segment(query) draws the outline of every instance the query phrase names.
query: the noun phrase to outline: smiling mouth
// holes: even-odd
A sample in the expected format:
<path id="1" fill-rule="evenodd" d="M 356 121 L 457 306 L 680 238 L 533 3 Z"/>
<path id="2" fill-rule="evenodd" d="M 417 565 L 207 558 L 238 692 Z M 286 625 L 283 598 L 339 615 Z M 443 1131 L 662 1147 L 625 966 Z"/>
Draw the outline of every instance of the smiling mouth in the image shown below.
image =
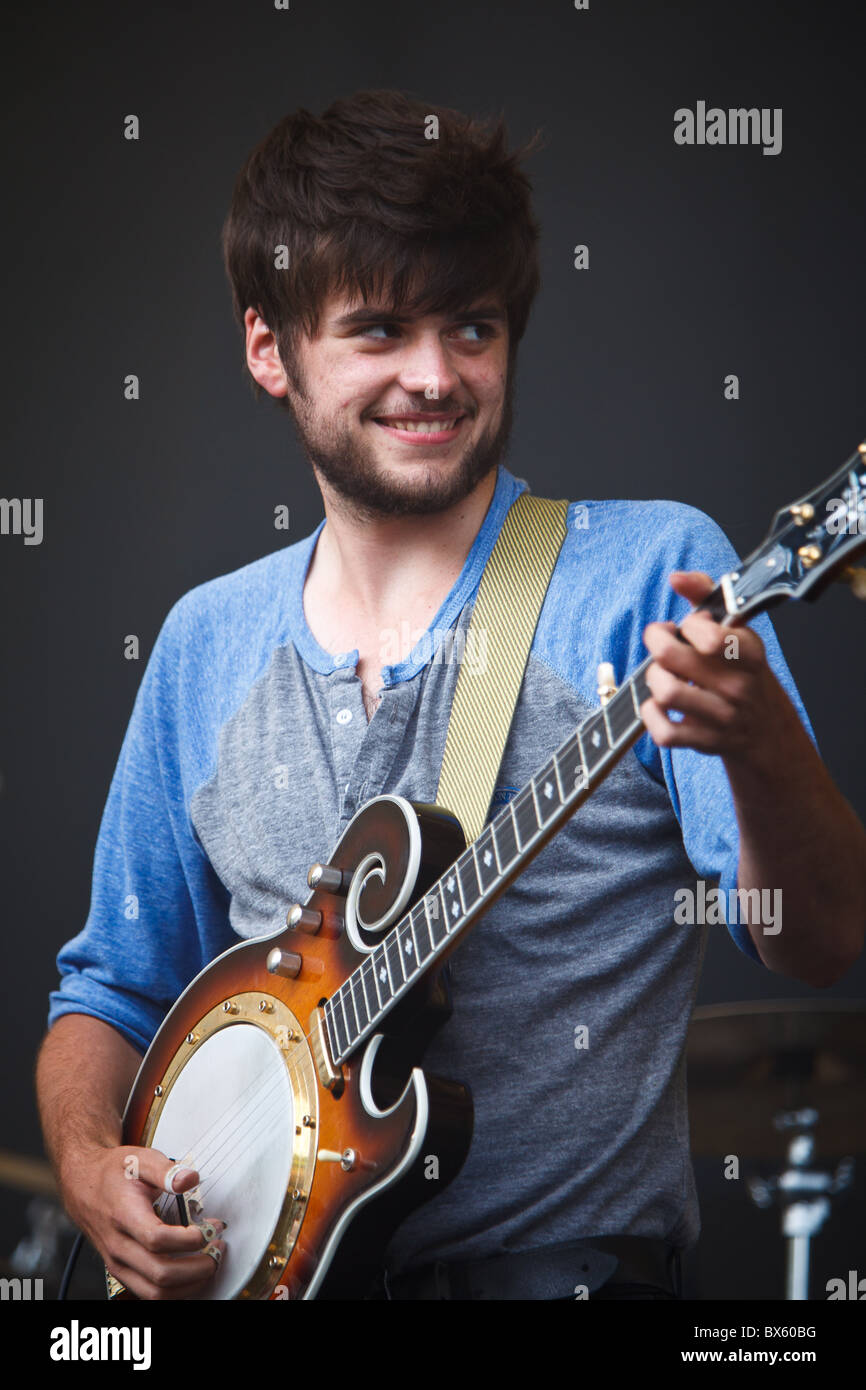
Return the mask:
<path id="1" fill-rule="evenodd" d="M 442 435 L 442 442 L 456 436 L 460 425 L 466 417 L 463 413 L 446 417 L 440 415 L 400 417 L 374 417 L 374 423 L 396 435 L 405 436 L 415 435 L 426 441 Z"/>

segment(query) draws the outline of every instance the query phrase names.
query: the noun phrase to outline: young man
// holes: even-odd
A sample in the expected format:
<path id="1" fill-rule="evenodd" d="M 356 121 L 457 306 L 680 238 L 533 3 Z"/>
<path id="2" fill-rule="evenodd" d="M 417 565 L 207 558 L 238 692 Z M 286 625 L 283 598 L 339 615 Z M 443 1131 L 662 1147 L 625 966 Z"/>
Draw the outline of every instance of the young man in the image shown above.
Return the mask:
<path id="1" fill-rule="evenodd" d="M 91 911 L 83 931 L 65 946 L 37 1076 L 44 1128 L 69 1211 L 126 1286 L 142 1298 L 193 1297 L 204 1290 L 224 1249 L 217 1210 L 207 1231 L 163 1226 L 151 1207 L 171 1165 L 165 1155 L 137 1149 L 141 1180 L 126 1182 L 119 1119 L 142 1052 L 187 981 L 223 948 L 282 926 L 287 904 L 305 899 L 307 866 L 325 856 L 360 805 L 383 791 L 434 801 L 461 644 L 481 575 L 509 507 L 524 486 L 501 463 L 510 430 L 516 354 L 539 278 L 528 183 L 502 132 L 441 110 L 435 139 L 427 107 L 397 93 L 361 93 L 316 118 L 303 110 L 281 122 L 252 154 L 238 180 L 223 242 L 251 378 L 290 410 L 324 499 L 325 521 L 306 539 L 187 594 L 170 613 L 150 658 L 117 768 L 97 845 Z M 725 630 L 703 614 L 685 616 L 682 644 L 671 628 L 737 560 L 722 533 L 704 514 L 671 502 L 575 504 L 535 636 L 494 799 L 517 790 L 596 704 L 597 664 L 610 660 L 620 681 L 650 652 L 645 736 L 484 918 L 451 961 L 454 1013 L 424 1059 L 431 1070 L 466 1081 L 474 1094 L 475 1128 L 470 1156 L 454 1182 L 403 1222 L 390 1245 L 388 1287 L 393 1296 L 569 1297 L 580 1276 L 566 1251 L 575 1243 L 618 1257 L 617 1270 L 596 1296 L 672 1296 L 668 1257 L 696 1240 L 699 1219 L 689 1151 L 683 1055 L 707 929 L 674 924 L 675 891 L 700 877 L 732 887 L 782 889 L 783 930 L 731 923 L 737 946 L 762 965 L 820 987 L 838 979 L 861 951 L 866 913 L 866 834 L 821 763 L 769 622 L 740 630 L 738 659 L 725 659 Z M 189 1190 L 198 1174 L 174 1174 L 174 1190 Z"/>

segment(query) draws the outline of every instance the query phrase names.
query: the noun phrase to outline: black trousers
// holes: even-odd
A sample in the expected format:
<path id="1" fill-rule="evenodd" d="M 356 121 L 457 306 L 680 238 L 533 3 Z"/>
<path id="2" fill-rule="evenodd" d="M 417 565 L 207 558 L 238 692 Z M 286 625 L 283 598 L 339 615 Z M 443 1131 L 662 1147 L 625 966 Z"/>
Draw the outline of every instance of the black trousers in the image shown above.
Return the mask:
<path id="1" fill-rule="evenodd" d="M 412 1300 L 526 1300 L 573 1301 L 584 1298 L 601 1301 L 626 1300 L 675 1300 L 681 1297 L 681 1251 L 665 1242 L 641 1237 L 613 1237 L 605 1236 L 467 1262 L 438 1262 L 395 1277 L 384 1270 L 369 1298 L 399 1301 Z"/>

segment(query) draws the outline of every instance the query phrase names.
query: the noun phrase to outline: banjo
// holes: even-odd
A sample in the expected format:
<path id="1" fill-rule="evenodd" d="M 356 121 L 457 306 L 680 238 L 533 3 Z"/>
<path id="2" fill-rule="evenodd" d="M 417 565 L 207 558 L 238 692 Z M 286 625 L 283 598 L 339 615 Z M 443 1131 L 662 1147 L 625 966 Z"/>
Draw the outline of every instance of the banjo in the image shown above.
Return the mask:
<path id="1" fill-rule="evenodd" d="M 644 730 L 639 707 L 651 694 L 645 680 L 650 657 L 616 690 L 610 667 L 600 667 L 600 708 L 581 723 L 469 846 L 459 822 L 447 809 L 381 794 L 358 811 L 326 859 L 308 871 L 308 900 L 289 909 L 284 930 L 227 949 L 193 980 L 163 1020 L 139 1069 L 124 1114 L 123 1143 L 156 1148 L 201 1175 L 199 1186 L 183 1196 L 161 1194 L 154 1207 L 165 1222 L 187 1224 L 197 1209 L 218 1212 L 231 1230 L 230 1243 L 204 1297 L 208 1300 L 360 1298 L 369 1285 L 391 1233 L 412 1209 L 454 1177 L 468 1154 L 473 1125 L 471 1096 L 465 1086 L 422 1070 L 423 1051 L 451 1012 L 441 967 L 468 930 L 588 797 Z M 866 599 L 866 570 L 851 570 L 850 560 L 866 548 L 866 442 L 835 473 L 810 493 L 776 512 L 765 541 L 735 570 L 723 576 L 699 610 L 732 627 L 789 598 L 815 598 L 832 578 L 848 578 L 857 596 Z M 106 1270 L 109 1299 L 134 1297 Z M 439 1183 L 428 1182 L 432 1164 Z"/>

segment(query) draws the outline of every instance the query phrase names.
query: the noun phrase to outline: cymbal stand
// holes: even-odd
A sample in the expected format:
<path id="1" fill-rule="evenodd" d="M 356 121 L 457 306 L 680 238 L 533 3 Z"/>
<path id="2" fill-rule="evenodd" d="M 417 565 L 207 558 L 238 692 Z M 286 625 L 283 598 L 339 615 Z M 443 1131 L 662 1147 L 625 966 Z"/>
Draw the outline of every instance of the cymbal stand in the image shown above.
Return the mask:
<path id="1" fill-rule="evenodd" d="M 766 1209 L 777 1202 L 782 1212 L 782 1233 L 787 1242 L 785 1299 L 792 1301 L 809 1301 L 810 1242 L 830 1214 L 832 1197 L 850 1188 L 855 1160 L 847 1157 L 840 1162 L 834 1174 L 816 1171 L 809 1166 L 814 1154 L 814 1130 L 819 1119 L 818 1110 L 810 1109 L 782 1111 L 773 1118 L 776 1130 L 792 1132 L 787 1152 L 787 1168 L 780 1174 L 766 1178 L 751 1178 L 746 1181 L 750 1197 L 758 1207 Z"/>

